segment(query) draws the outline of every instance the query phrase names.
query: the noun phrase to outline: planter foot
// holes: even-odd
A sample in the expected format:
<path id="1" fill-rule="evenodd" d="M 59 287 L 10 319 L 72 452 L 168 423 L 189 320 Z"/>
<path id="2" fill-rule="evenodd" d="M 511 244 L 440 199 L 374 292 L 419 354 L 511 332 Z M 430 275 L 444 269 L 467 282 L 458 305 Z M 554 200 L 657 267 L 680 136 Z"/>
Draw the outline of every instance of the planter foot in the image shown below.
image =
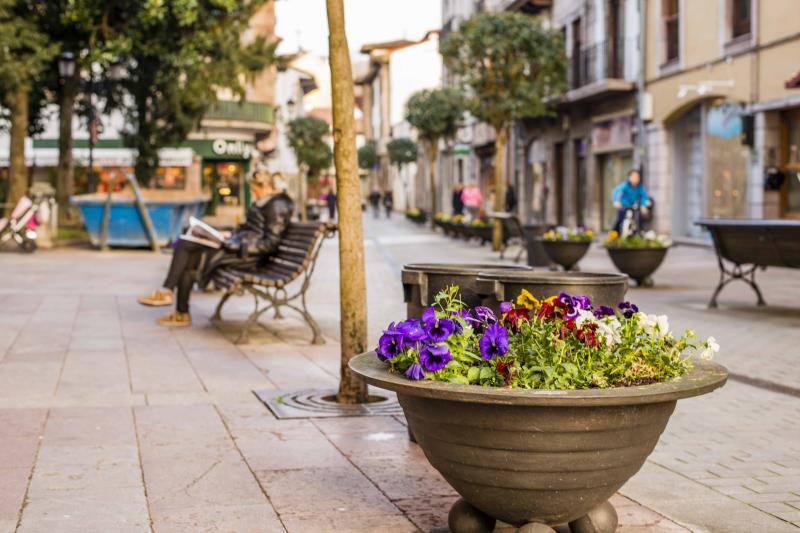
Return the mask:
<path id="1" fill-rule="evenodd" d="M 618 517 L 614 508 L 610 502 L 606 501 L 593 509 L 583 516 L 569 523 L 569 528 L 572 533 L 614 533 L 618 525 Z"/>
<path id="2" fill-rule="evenodd" d="M 524 525 L 517 529 L 515 533 L 555 533 L 556 530 L 550 527 L 545 524 L 532 522 Z"/>
<path id="3" fill-rule="evenodd" d="M 448 518 L 448 523 L 450 530 L 454 533 L 491 533 L 494 529 L 497 521 L 476 508 L 461 497 L 453 505 L 450 510 Z"/>

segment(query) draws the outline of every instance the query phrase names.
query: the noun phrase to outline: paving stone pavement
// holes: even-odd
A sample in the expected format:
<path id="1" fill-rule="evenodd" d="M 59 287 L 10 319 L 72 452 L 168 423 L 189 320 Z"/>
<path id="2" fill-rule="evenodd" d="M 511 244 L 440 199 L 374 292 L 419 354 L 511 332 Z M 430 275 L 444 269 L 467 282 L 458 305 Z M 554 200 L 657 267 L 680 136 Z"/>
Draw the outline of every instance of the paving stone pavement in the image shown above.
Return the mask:
<path id="1" fill-rule="evenodd" d="M 330 342 L 323 346 L 310 346 L 308 331 L 294 318 L 268 322 L 249 345 L 233 346 L 234 326 L 246 316 L 250 300 L 234 300 L 226 309 L 228 324 L 217 330 L 207 320 L 219 295 L 198 293 L 193 300 L 194 326 L 170 331 L 153 324 L 160 311 L 137 306 L 134 297 L 158 285 L 170 256 L 163 254 L 62 249 L 29 255 L 0 254 L 0 532 L 217 531 L 446 531 L 446 512 L 456 496 L 408 439 L 402 417 L 278 420 L 253 397 L 252 390 L 335 387 L 338 371 L 338 292 L 336 241 L 326 243 L 311 293 L 312 307 Z M 651 531 L 784 531 L 800 525 L 800 398 L 733 381 L 715 394 L 681 402 L 647 466 L 614 499 L 624 533 Z M 631 297 L 652 311 L 669 313 L 674 324 L 716 336 L 724 347 L 719 359 L 735 373 L 796 389 L 800 376 L 795 359 L 800 355 L 800 280 L 796 271 L 769 270 L 759 276 L 769 307 L 757 309 L 748 288 L 732 286 L 723 293 L 720 310 L 708 311 L 704 305 L 716 280 L 716 263 L 708 249 L 678 248 L 671 251 L 653 289 L 631 289 Z M 399 266 L 408 261 L 498 261 L 487 248 L 456 242 L 409 225 L 398 219 L 366 222 L 366 246 L 370 337 L 374 342 L 382 326 L 403 313 Z M 583 270 L 612 268 L 598 248 L 582 264 Z"/>

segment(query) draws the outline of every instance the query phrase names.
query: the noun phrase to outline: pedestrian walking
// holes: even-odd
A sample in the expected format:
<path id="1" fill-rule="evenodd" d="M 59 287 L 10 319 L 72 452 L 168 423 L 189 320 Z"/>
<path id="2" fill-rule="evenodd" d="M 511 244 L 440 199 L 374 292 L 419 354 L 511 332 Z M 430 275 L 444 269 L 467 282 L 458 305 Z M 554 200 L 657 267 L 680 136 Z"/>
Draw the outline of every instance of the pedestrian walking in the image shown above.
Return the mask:
<path id="1" fill-rule="evenodd" d="M 393 194 L 391 190 L 388 189 L 383 192 L 383 204 L 386 214 L 387 218 L 391 218 L 393 207 Z"/>
<path id="2" fill-rule="evenodd" d="M 335 191 L 333 187 L 331 186 L 327 193 L 326 198 L 326 202 L 330 221 L 335 220 L 336 216 L 336 203 L 337 199 Z"/>
<path id="3" fill-rule="evenodd" d="M 463 215 L 464 209 L 464 203 L 462 199 L 462 195 L 464 188 L 464 184 L 459 182 L 455 184 L 453 188 L 452 199 L 452 216 L 458 216 Z"/>
<path id="4" fill-rule="evenodd" d="M 481 191 L 473 181 L 463 190 L 461 197 L 464 207 L 472 220 L 476 219 L 482 205 L 483 199 Z"/>
<path id="5" fill-rule="evenodd" d="M 617 211 L 617 217 L 613 228 L 617 233 L 621 232 L 623 223 L 629 210 L 638 211 L 642 214 L 647 215 L 650 202 L 646 189 L 641 181 L 641 175 L 639 170 L 635 169 L 631 169 L 628 173 L 627 179 L 615 187 L 612 191 L 612 198 L 613 206 Z"/>
<path id="6" fill-rule="evenodd" d="M 506 189 L 505 195 L 504 206 L 504 210 L 509 213 L 514 212 L 516 209 L 518 202 L 516 192 L 513 183 L 509 182 Z"/>
<path id="7" fill-rule="evenodd" d="M 380 213 L 380 204 L 381 196 L 378 186 L 374 186 L 368 197 L 368 200 L 373 213 L 373 218 L 378 218 Z"/>

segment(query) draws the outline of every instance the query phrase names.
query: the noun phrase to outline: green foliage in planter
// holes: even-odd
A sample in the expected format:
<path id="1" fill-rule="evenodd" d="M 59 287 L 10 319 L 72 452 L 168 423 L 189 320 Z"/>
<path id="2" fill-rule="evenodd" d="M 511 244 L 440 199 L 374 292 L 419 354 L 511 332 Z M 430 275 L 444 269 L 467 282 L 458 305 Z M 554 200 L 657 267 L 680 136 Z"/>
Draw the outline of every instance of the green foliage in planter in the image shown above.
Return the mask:
<path id="1" fill-rule="evenodd" d="M 540 302 L 523 290 L 514 306 L 509 302 L 502 304 L 503 314 L 499 317 L 486 307 L 467 308 L 458 298 L 458 287 L 454 286 L 437 294 L 434 306 L 425 310 L 421 318 L 390 324 L 379 341 L 378 357 L 387 362 L 393 371 L 402 373 L 410 379 L 425 379 L 475 385 L 537 389 L 581 389 L 632 386 L 667 381 L 686 373 L 691 367 L 691 357 L 696 354 L 709 360 L 719 348 L 713 337 L 703 342 L 693 342 L 694 333 L 688 329 L 681 337 L 670 333 L 667 317 L 641 313 L 633 303 L 621 302 L 616 310 L 603 306 L 593 307 L 588 297 L 560 294 Z"/>

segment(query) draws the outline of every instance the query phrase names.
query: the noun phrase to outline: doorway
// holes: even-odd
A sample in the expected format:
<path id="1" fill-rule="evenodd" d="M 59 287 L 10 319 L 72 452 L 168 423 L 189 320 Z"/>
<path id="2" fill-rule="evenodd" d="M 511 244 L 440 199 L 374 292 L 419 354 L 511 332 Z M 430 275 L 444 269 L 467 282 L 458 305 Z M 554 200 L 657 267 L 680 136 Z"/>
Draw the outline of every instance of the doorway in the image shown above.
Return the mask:
<path id="1" fill-rule="evenodd" d="M 563 142 L 559 142 L 554 145 L 554 155 L 555 159 L 554 164 L 554 197 L 556 221 L 557 225 L 563 225 L 564 221 L 563 188 L 564 190 L 564 159 L 565 151 Z"/>
<path id="2" fill-rule="evenodd" d="M 601 183 L 600 190 L 601 197 L 599 203 L 601 210 L 600 218 L 602 227 L 601 229 L 605 231 L 612 229 L 616 220 L 617 212 L 613 205 L 612 192 L 615 187 L 627 179 L 627 173 L 632 167 L 632 155 L 630 151 L 611 153 L 599 155 L 598 162 Z"/>
<path id="3" fill-rule="evenodd" d="M 673 128 L 673 183 L 674 187 L 673 204 L 673 233 L 677 236 L 704 238 L 704 230 L 693 223 L 703 216 L 704 195 L 703 176 L 705 171 L 701 104 L 689 111 L 677 120 Z"/>

